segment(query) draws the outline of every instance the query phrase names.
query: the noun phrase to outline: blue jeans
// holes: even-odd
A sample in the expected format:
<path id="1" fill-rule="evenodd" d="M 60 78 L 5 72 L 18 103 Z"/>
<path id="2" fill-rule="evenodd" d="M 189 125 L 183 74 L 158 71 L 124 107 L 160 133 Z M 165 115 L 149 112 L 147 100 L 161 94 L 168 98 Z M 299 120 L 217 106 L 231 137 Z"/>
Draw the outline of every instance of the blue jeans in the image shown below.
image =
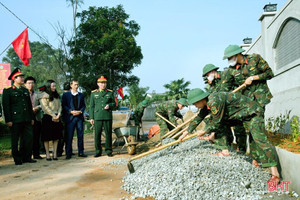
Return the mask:
<path id="1" fill-rule="evenodd" d="M 78 117 L 74 117 L 72 120 L 67 123 L 67 128 L 66 153 L 67 156 L 71 156 L 72 152 L 72 142 L 74 134 L 75 129 L 76 127 L 77 133 L 77 140 L 78 150 L 78 154 L 82 154 L 84 150 L 84 146 L 83 137 L 84 133 L 83 128 L 83 120 Z"/>

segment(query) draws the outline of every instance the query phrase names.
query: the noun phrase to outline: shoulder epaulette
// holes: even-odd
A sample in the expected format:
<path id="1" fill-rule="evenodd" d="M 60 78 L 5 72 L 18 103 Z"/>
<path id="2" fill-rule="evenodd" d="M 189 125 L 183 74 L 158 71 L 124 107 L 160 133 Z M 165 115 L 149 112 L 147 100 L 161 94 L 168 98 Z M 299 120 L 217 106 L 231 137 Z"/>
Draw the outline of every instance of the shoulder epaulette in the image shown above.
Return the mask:
<path id="1" fill-rule="evenodd" d="M 109 92 L 113 92 L 113 90 L 107 89 Z"/>
<path id="2" fill-rule="evenodd" d="M 13 86 L 8 86 L 3 89 L 8 89 L 12 87 Z"/>
<path id="3" fill-rule="evenodd" d="M 93 93 L 98 91 L 98 89 L 97 89 L 96 89 L 91 92 Z"/>

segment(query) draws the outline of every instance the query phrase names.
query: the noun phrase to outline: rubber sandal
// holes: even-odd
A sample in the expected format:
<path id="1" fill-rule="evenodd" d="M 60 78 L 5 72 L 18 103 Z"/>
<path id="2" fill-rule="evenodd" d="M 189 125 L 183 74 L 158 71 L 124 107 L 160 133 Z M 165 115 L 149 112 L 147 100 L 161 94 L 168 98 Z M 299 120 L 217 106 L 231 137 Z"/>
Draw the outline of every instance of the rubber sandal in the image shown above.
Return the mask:
<path id="1" fill-rule="evenodd" d="M 223 157 L 230 156 L 230 154 L 227 154 L 229 155 L 222 153 L 224 152 L 220 152 L 213 154 L 219 157 Z"/>
<path id="2" fill-rule="evenodd" d="M 271 175 L 271 178 L 266 182 L 276 182 L 277 184 L 277 186 L 280 182 L 280 177 L 273 175 Z"/>

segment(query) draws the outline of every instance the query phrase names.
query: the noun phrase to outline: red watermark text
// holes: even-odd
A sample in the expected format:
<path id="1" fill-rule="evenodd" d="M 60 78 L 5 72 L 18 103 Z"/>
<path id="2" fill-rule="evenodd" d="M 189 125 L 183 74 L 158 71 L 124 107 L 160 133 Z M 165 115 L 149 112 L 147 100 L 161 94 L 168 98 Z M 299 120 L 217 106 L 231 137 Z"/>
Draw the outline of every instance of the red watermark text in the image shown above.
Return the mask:
<path id="1" fill-rule="evenodd" d="M 278 191 L 280 187 L 280 191 L 288 191 L 288 187 L 291 182 L 289 181 L 281 181 L 281 183 L 279 184 L 275 181 L 268 181 L 267 184 L 267 191 Z"/>

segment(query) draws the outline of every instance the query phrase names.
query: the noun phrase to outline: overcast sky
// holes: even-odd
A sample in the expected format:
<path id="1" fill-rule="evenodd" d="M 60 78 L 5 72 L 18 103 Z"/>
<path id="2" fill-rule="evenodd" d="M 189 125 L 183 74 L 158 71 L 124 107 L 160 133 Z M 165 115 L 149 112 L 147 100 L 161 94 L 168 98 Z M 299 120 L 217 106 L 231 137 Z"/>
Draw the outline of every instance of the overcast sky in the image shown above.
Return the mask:
<path id="1" fill-rule="evenodd" d="M 149 92 L 155 91 L 160 94 L 165 91 L 163 85 L 172 81 L 183 78 L 187 81 L 191 82 L 190 88 L 194 88 L 198 87 L 203 88 L 202 71 L 203 66 L 209 63 L 213 63 L 222 69 L 227 66 L 227 61 L 222 60 L 224 49 L 230 44 L 242 44 L 244 38 L 250 37 L 254 40 L 260 35 L 261 25 L 258 20 L 263 12 L 263 7 L 270 2 L 279 4 L 277 6 L 279 11 L 287 1 L 285 0 L 277 0 L 273 1 L 267 0 L 191 0 L 101 0 L 84 0 L 84 4 L 79 8 L 79 12 L 88 9 L 89 6 L 95 6 L 99 7 L 104 6 L 113 7 L 122 3 L 126 13 L 130 15 L 130 20 L 134 20 L 140 25 L 141 29 L 136 39 L 138 44 L 142 49 L 143 57 L 142 64 L 133 70 L 133 74 L 140 78 L 140 87 L 150 86 Z M 70 31 L 72 27 L 72 9 L 65 0 L 0 0 L 6 6 L 28 25 L 41 35 L 47 38 L 54 47 L 57 47 L 58 39 L 52 26 L 59 23 Z M 0 5 L 0 23 L 1 27 L 0 36 L 0 54 L 26 27 L 19 20 Z M 29 29 L 29 41 L 41 41 L 38 36 Z M 0 58 L 0 62 L 6 54 L 5 53 Z"/>

